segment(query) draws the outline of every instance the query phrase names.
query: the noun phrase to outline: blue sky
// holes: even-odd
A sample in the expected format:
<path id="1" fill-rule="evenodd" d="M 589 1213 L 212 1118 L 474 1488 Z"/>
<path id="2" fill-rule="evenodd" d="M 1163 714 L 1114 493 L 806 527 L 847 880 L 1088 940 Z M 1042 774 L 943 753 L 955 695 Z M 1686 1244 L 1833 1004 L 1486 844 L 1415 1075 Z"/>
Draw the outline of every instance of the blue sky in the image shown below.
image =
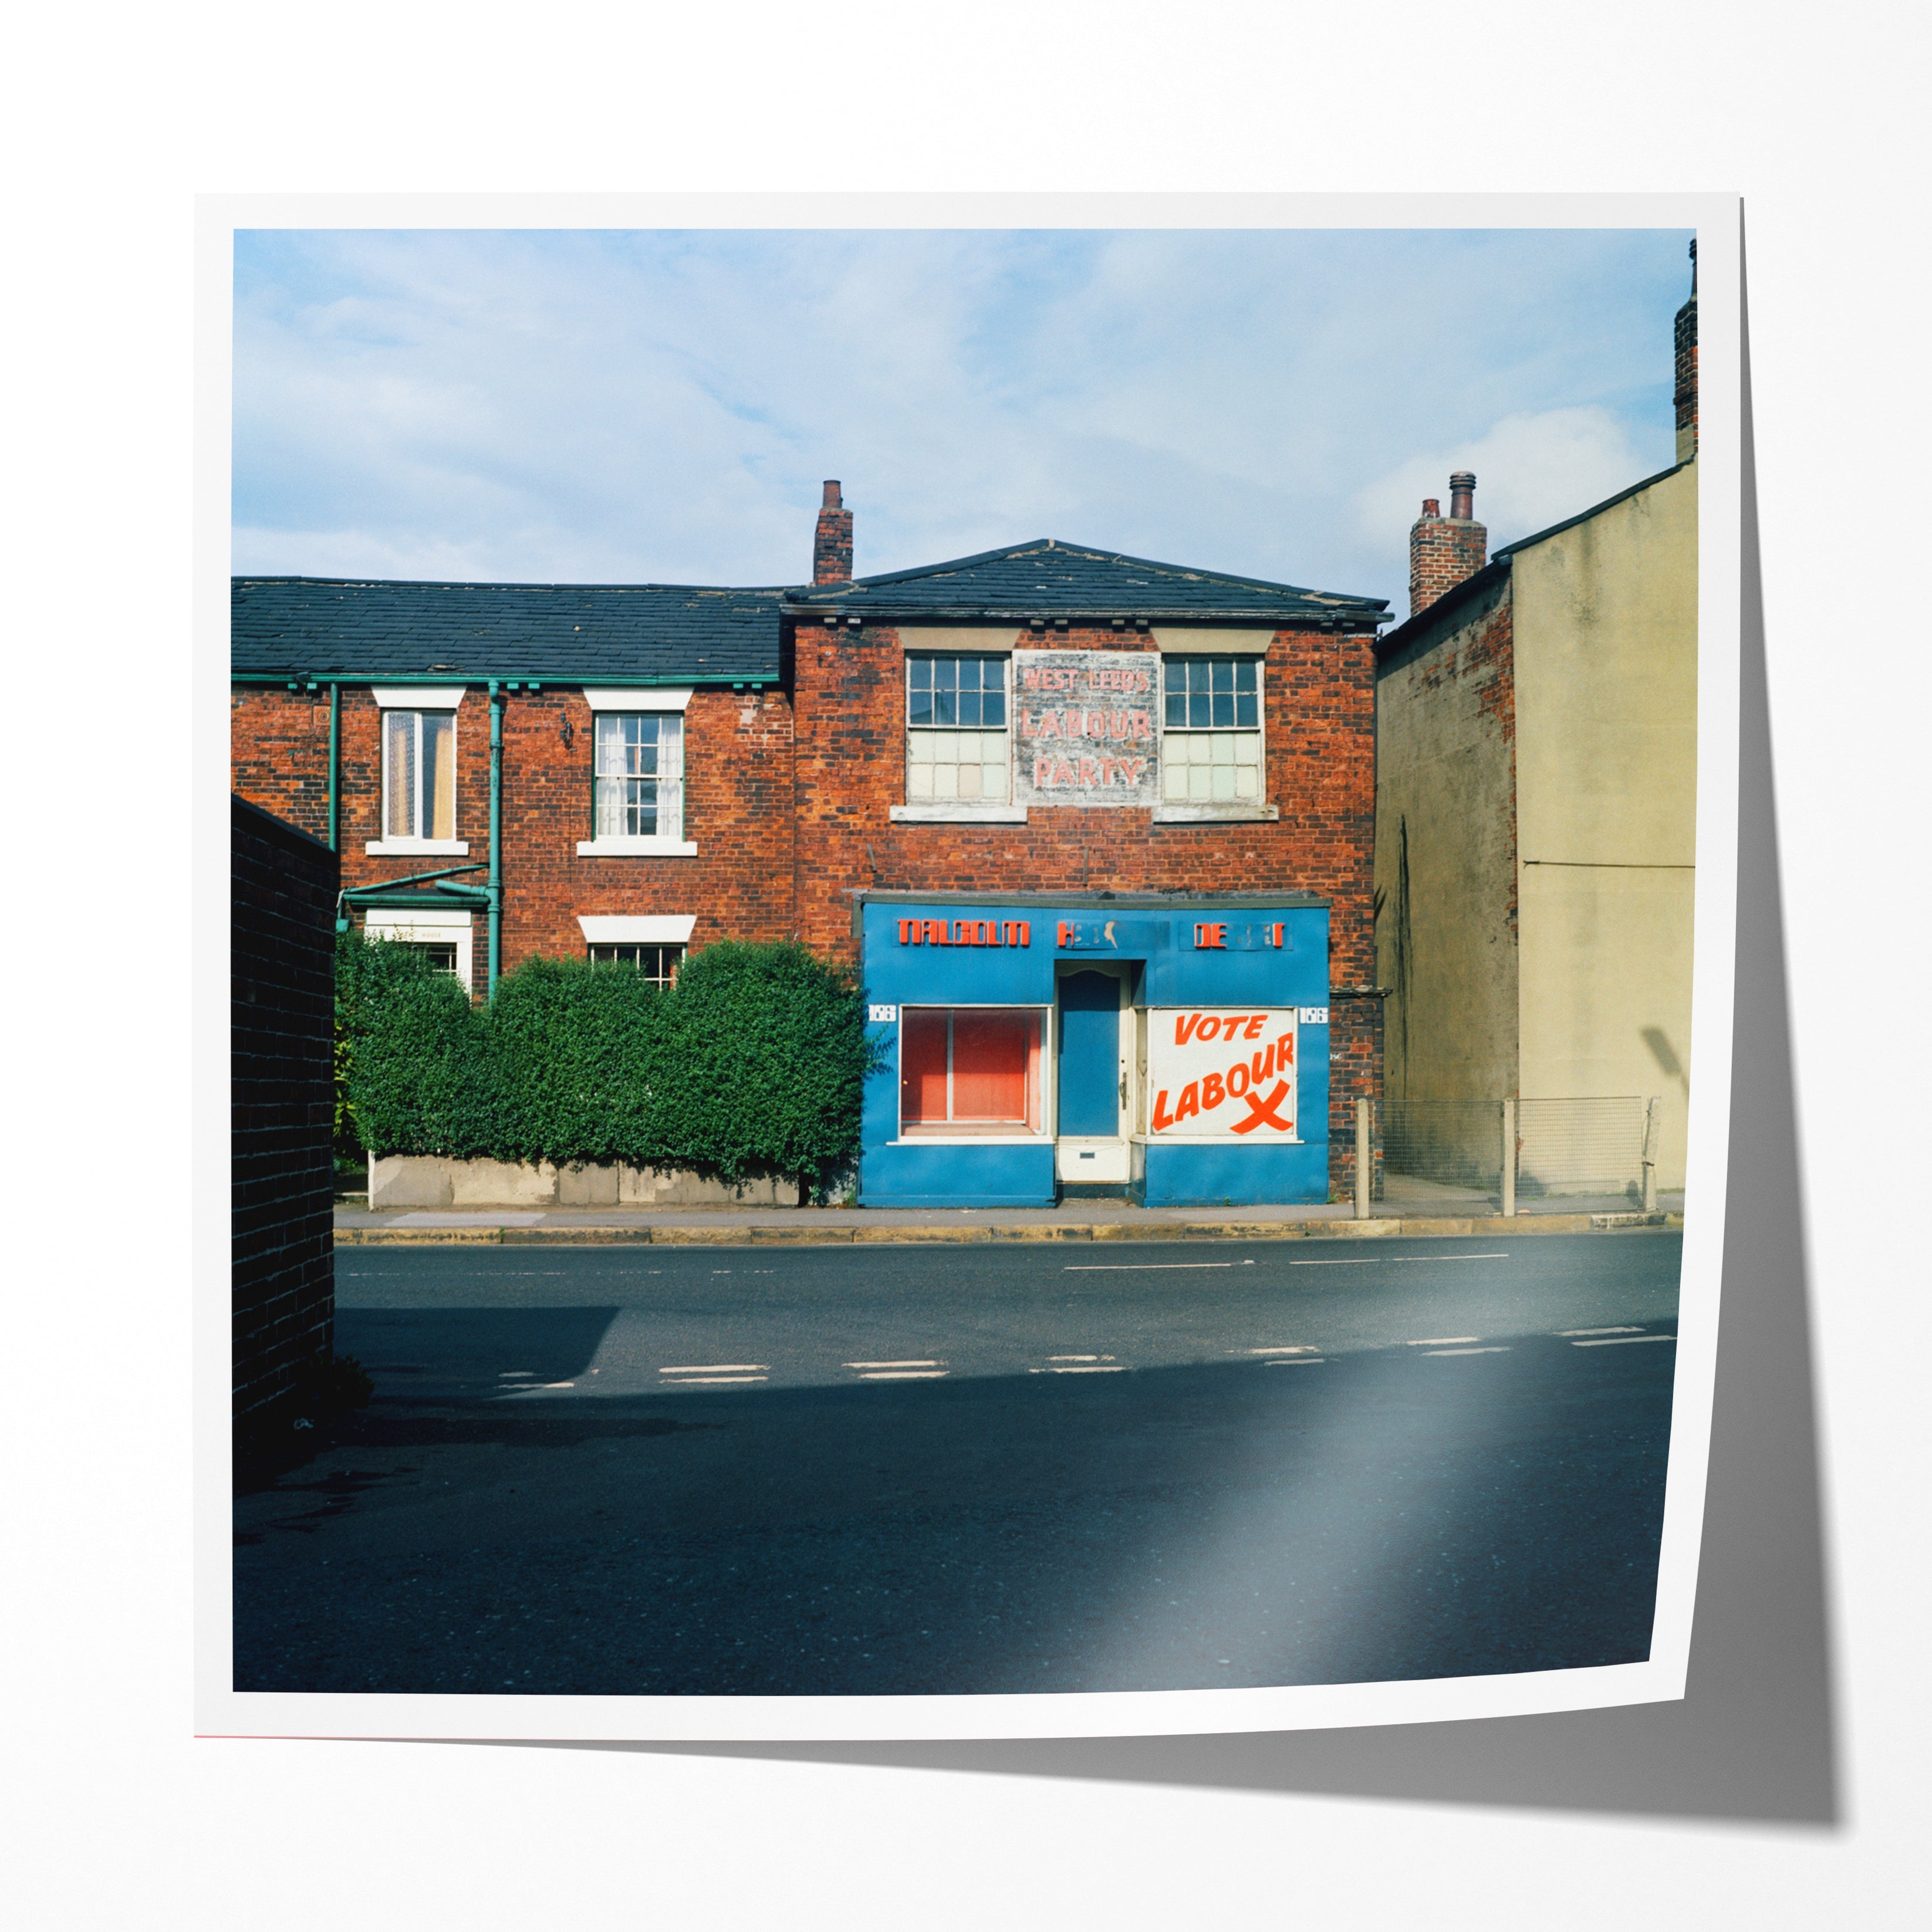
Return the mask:
<path id="1" fill-rule="evenodd" d="M 1571 514 L 1672 461 L 1672 318 L 1688 291 L 1688 230 L 1274 231 L 1190 230 L 1122 231 L 250 231 L 236 237 L 233 567 L 240 572 L 498 580 L 769 584 L 806 579 L 821 479 L 838 476 L 855 515 L 855 570 L 878 573 L 1045 536 L 1406 604 L 1406 532 L 1425 494 L 1445 498 L 1451 468 L 1473 468 L 1492 546 Z"/>

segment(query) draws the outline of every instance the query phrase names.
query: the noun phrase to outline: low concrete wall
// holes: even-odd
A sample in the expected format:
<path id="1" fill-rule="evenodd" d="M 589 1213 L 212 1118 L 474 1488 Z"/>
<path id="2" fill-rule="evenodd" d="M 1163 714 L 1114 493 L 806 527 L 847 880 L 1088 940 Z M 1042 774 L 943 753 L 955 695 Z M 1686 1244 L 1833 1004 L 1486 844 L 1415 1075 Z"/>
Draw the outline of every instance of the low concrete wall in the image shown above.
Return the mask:
<path id="1" fill-rule="evenodd" d="M 734 1186 L 693 1171 L 613 1165 L 558 1167 L 548 1162 L 536 1165 L 431 1156 L 370 1157 L 369 1204 L 371 1208 L 439 1208 L 629 1206 L 795 1207 L 799 1204 L 796 1181 L 771 1177 L 748 1178 Z"/>

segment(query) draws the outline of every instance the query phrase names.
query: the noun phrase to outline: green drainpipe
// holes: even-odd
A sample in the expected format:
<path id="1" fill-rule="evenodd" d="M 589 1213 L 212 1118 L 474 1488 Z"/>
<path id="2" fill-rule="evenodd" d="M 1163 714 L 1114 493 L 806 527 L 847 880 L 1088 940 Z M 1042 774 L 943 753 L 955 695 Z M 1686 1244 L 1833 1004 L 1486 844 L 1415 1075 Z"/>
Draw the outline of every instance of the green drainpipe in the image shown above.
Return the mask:
<path id="1" fill-rule="evenodd" d="M 497 680 L 490 680 L 488 685 L 490 722 L 488 909 L 488 999 L 494 1002 L 500 971 L 502 896 L 500 852 L 502 763 L 502 698 Z"/>
<path id="2" fill-rule="evenodd" d="M 340 853 L 338 774 L 340 727 L 340 683 L 332 680 L 330 686 L 330 712 L 328 786 L 328 844 L 332 850 Z"/>

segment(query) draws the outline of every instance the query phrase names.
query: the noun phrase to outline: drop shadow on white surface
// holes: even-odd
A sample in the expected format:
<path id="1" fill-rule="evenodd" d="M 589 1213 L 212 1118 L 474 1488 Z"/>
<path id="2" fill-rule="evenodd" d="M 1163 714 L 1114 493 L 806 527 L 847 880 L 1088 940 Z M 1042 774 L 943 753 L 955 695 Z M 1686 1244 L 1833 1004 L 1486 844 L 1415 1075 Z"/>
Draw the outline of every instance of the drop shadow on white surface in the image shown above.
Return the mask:
<path id="1" fill-rule="evenodd" d="M 1738 916 L 1728 1209 L 1709 1479 L 1687 1696 L 1682 1702 L 1486 1720 L 1337 1730 L 1096 1740 L 875 1743 L 599 1744 L 572 1747 L 1450 1803 L 1833 1826 L 1842 1818 L 1818 1466 L 1805 1230 L 1802 1202 L 1765 654 L 1747 311 L 1743 340 L 1742 562 Z"/>

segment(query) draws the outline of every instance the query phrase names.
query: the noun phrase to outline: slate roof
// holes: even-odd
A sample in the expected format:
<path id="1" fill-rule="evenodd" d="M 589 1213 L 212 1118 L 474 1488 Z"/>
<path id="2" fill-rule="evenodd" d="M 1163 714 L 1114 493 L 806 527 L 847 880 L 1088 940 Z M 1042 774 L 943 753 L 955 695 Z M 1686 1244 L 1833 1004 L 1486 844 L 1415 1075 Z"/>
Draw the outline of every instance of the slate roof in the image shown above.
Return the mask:
<path id="1" fill-rule="evenodd" d="M 640 679 L 698 682 L 777 682 L 780 674 L 781 591 L 650 585 L 590 586 L 362 580 L 274 577 L 233 578 L 231 592 L 231 670 L 238 676 L 380 678 L 442 672 L 468 680 L 498 678 L 598 684 Z"/>
<path id="2" fill-rule="evenodd" d="M 876 620 L 904 616 L 983 617 L 1023 623 L 1033 616 L 1266 622 L 1270 626 L 1325 625 L 1367 632 L 1388 622 L 1387 600 L 1352 596 L 1156 562 L 1044 538 L 922 568 L 788 592 L 788 608 L 818 611 L 830 610 Z"/>

